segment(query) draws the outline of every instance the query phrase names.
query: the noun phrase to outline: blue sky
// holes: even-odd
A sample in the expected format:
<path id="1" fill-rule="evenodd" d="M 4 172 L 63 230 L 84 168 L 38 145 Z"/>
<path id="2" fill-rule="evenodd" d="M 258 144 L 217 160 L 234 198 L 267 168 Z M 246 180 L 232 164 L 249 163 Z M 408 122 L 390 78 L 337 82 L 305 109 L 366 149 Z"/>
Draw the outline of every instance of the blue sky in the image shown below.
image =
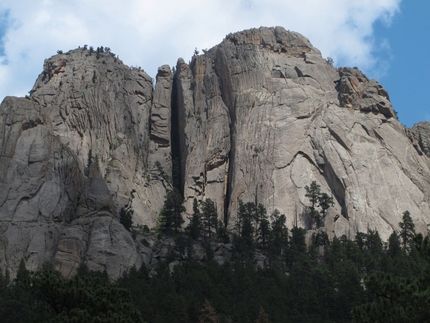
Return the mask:
<path id="1" fill-rule="evenodd" d="M 375 35 L 376 39 L 387 39 L 391 50 L 385 54 L 389 63 L 389 67 L 385 73 L 376 79 L 389 91 L 389 96 L 394 108 L 398 113 L 399 118 L 402 123 L 410 127 L 417 122 L 425 120 L 430 121 L 430 1 L 426 0 L 407 0 L 400 3 L 400 12 L 393 19 L 389 28 L 380 23 L 375 23 Z"/>
<path id="2" fill-rule="evenodd" d="M 9 11 L 7 10 L 0 12 L 0 57 L 4 55 L 4 42 L 2 38 L 4 37 L 6 30 L 9 24 Z"/>
<path id="3" fill-rule="evenodd" d="M 154 78 L 158 67 L 164 64 L 174 65 L 179 57 L 189 60 L 195 48 L 202 49 L 216 45 L 229 33 L 260 26 L 281 26 L 298 32 L 309 38 L 313 45 L 321 50 L 323 57 L 333 57 L 336 66 L 357 66 L 370 78 L 376 78 L 389 92 L 394 108 L 398 113 L 401 122 L 409 127 L 422 120 L 430 120 L 429 40 L 430 22 L 430 1 L 422 0 L 284 0 L 93 0 L 70 0 L 66 1 L 46 0 L 1 0 L 0 5 L 0 101 L 7 95 L 24 96 L 32 87 L 38 75 L 42 71 L 44 59 L 54 55 L 59 48 L 64 51 L 85 45 L 110 47 L 128 66 L 140 66 Z"/>

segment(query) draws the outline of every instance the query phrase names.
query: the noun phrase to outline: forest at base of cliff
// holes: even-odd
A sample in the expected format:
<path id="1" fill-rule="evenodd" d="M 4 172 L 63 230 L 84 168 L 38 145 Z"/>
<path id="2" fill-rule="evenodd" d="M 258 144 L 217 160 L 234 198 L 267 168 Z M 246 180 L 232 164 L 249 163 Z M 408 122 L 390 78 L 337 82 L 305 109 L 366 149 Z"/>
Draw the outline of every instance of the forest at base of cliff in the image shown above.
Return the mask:
<path id="1" fill-rule="evenodd" d="M 405 212 L 399 233 L 393 232 L 386 244 L 381 240 L 377 231 L 357 234 L 353 241 L 344 236 L 330 241 L 323 231 L 313 235 L 310 245 L 306 245 L 304 229 L 294 227 L 290 230 L 281 226 L 283 237 L 275 252 L 266 255 L 268 260 L 263 266 L 256 266 L 255 254 L 262 251 L 242 247 L 247 243 L 242 233 L 233 237 L 233 251 L 231 259 L 222 264 L 214 260 L 209 238 L 204 240 L 207 246 L 205 262 L 198 262 L 193 258 L 192 247 L 186 253 L 184 249 L 192 245 L 193 240 L 189 234 L 173 233 L 176 244 L 167 260 L 161 261 L 153 268 L 133 268 L 116 281 L 110 281 L 106 273 L 90 271 L 82 265 L 73 279 L 62 278 L 50 262 L 34 273 L 27 271 L 23 260 L 16 278 L 11 280 L 7 272 L 0 275 L 0 316 L 4 322 L 225 322 L 425 322 L 430 313 L 428 305 L 430 298 L 430 237 L 415 233 L 413 222 L 409 214 Z M 168 266 L 177 253 L 184 256 L 176 267 Z"/>

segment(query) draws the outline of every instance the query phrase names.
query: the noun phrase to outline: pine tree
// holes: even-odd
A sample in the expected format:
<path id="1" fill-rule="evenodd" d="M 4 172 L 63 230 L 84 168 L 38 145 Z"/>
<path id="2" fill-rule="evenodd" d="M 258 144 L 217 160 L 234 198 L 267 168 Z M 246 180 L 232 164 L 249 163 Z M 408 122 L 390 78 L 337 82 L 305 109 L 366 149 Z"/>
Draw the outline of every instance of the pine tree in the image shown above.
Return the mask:
<path id="1" fill-rule="evenodd" d="M 203 229 L 208 237 L 211 238 L 213 233 L 217 231 L 218 222 L 218 218 L 217 211 L 215 204 L 211 199 L 206 199 L 202 204 L 202 209 L 201 220 Z"/>
<path id="2" fill-rule="evenodd" d="M 166 200 L 165 201 L 159 217 L 160 226 L 159 230 L 164 233 L 169 234 L 178 233 L 181 226 L 184 222 L 182 217 L 182 213 L 185 212 L 185 207 L 181 204 L 183 203 L 183 199 L 178 190 L 175 188 L 167 192 Z"/>
<path id="3" fill-rule="evenodd" d="M 198 203 L 196 198 L 194 198 L 193 203 L 193 213 L 191 217 L 192 218 L 189 218 L 190 221 L 186 229 L 186 231 L 190 236 L 191 238 L 196 239 L 200 236 L 201 230 L 201 213 L 198 207 Z"/>
<path id="4" fill-rule="evenodd" d="M 61 276 L 59 272 L 55 270 L 52 263 L 45 263 L 30 279 L 31 293 L 35 299 L 34 304 L 40 317 L 33 321 L 78 322 L 104 322 L 108 323 L 127 322 L 143 322 L 141 315 L 134 305 L 129 291 L 124 289 L 118 288 L 116 284 L 112 283 L 107 279 L 91 276 L 76 276 L 71 279 L 67 279 Z M 42 317 L 48 311 L 53 319 L 51 320 Z"/>
<path id="5" fill-rule="evenodd" d="M 293 227 L 291 230 L 291 235 L 288 241 L 288 247 L 285 253 L 286 255 L 286 264 L 290 269 L 302 258 L 303 254 L 305 254 L 307 249 L 305 237 L 306 233 L 305 229 L 297 227 Z"/>
<path id="6" fill-rule="evenodd" d="M 390 236 L 388 240 L 388 256 L 389 254 L 390 258 L 394 258 L 400 255 L 401 255 L 401 245 L 400 241 L 399 236 L 396 232 L 393 232 Z"/>
<path id="7" fill-rule="evenodd" d="M 328 208 L 332 207 L 334 204 L 333 197 L 330 196 L 326 193 L 321 193 L 318 199 L 319 206 L 321 209 L 320 213 L 321 215 L 321 222 L 322 222 L 326 219 L 325 218 Z M 320 223 L 320 227 L 322 224 L 322 223 Z"/>
<path id="8" fill-rule="evenodd" d="M 309 198 L 310 205 L 308 208 L 309 214 L 311 218 L 311 223 L 310 227 L 313 228 L 315 227 L 318 228 L 322 226 L 328 209 L 334 205 L 333 197 L 330 196 L 326 193 L 321 193 L 320 186 L 315 182 L 317 181 L 312 181 L 311 186 L 305 186 L 306 193 L 305 196 Z M 320 210 L 319 212 L 318 207 Z"/>
<path id="9" fill-rule="evenodd" d="M 399 234 L 401 239 L 402 243 L 403 250 L 408 251 L 410 251 L 412 246 L 413 239 L 415 235 L 415 226 L 411 217 L 409 211 L 405 211 L 402 218 L 402 222 L 398 222 L 401 229 Z"/>
<path id="10" fill-rule="evenodd" d="M 311 205 L 308 208 L 311 219 L 311 229 L 315 226 L 319 227 L 318 226 L 320 222 L 320 215 L 318 211 L 317 210 L 317 206 L 320 196 L 320 185 L 317 184 L 316 181 L 312 181 L 310 186 L 305 186 L 306 194 L 304 195 L 308 198 Z"/>
<path id="11" fill-rule="evenodd" d="M 266 250 L 267 250 L 270 237 L 271 234 L 270 225 L 269 221 L 267 219 L 263 219 L 260 223 L 258 229 L 258 238 L 259 246 L 263 251 Z"/>
<path id="12" fill-rule="evenodd" d="M 270 223 L 268 219 L 267 212 L 266 208 L 261 204 L 259 204 L 257 213 L 258 217 L 257 238 L 258 244 L 259 246 L 263 251 L 268 249 L 268 243 L 270 236 L 271 232 L 270 227 Z"/>
<path id="13" fill-rule="evenodd" d="M 227 229 L 223 222 L 220 220 L 218 221 L 217 230 L 217 238 L 219 242 L 225 243 L 229 243 L 230 241 L 230 237 L 229 237 Z"/>
<path id="14" fill-rule="evenodd" d="M 239 201 L 239 211 L 238 215 L 242 220 L 242 229 L 240 235 L 244 240 L 246 244 L 249 248 L 253 248 L 254 236 L 254 230 L 255 232 L 254 224 L 256 217 L 256 208 L 254 203 L 250 202 L 245 204 L 241 201 Z"/>
<path id="15" fill-rule="evenodd" d="M 268 247 L 271 260 L 278 260 L 282 256 L 286 249 L 288 245 L 288 230 L 285 224 L 286 220 L 285 215 L 280 213 L 276 208 L 271 215 L 271 233 L 269 237 Z"/>
<path id="16" fill-rule="evenodd" d="M 9 272 L 6 268 L 4 275 L 2 270 L 0 270 L 0 291 L 5 291 L 8 287 L 9 289 L 10 283 L 11 285 L 10 274 Z M 0 297 L 2 296 L 0 292 Z"/>

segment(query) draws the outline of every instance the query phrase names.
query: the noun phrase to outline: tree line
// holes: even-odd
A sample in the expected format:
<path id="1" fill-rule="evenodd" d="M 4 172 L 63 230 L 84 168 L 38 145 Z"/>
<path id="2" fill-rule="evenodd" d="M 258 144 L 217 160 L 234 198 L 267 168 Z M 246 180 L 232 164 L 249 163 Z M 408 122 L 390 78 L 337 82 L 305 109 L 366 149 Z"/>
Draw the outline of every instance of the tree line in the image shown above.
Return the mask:
<path id="1" fill-rule="evenodd" d="M 169 322 L 248 322 L 426 322 L 430 316 L 430 237 L 417 234 L 410 212 L 404 212 L 398 231 L 391 234 L 387 242 L 382 241 L 377 231 L 358 232 L 353 240 L 343 236 L 330 239 L 322 229 L 315 230 L 306 242 L 306 230 L 298 227 L 286 228 L 285 216 L 278 211 L 268 215 L 264 206 L 249 202 L 239 202 L 235 234 L 230 234 L 216 219 L 216 205 L 208 199 L 199 207 L 196 200 L 188 226 L 182 231 L 179 216 L 182 203 L 180 195 L 168 197 L 172 200 L 166 202 L 158 226 L 160 240 L 169 235 L 176 241 L 172 251 L 173 257 L 159 262 L 153 267 L 132 268 L 116 281 L 109 280 L 106 273 L 92 272 L 82 265 L 73 279 L 65 279 L 48 263 L 34 273 L 28 271 L 22 261 L 16 278 L 12 279 L 7 271 L 0 274 L 0 319 L 5 322 Z M 214 260 L 211 242 L 231 244 L 231 258 L 221 263 Z M 192 255 L 195 243 L 202 243 L 208 246 L 203 262 Z M 317 199 L 313 206 L 322 218 L 326 210 Z M 181 261 L 174 267 L 169 266 L 174 259 Z"/>

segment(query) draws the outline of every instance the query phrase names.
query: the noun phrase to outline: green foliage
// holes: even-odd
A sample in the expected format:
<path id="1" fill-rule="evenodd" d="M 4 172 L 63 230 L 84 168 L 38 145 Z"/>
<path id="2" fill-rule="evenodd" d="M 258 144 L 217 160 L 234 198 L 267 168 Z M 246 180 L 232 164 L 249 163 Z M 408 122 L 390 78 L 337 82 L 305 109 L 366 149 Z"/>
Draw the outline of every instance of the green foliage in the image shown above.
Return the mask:
<path id="1" fill-rule="evenodd" d="M 333 197 L 329 196 L 327 193 L 321 193 L 319 197 L 318 198 L 319 206 L 321 209 L 320 214 L 321 212 L 321 218 L 324 219 L 326 215 L 327 209 L 333 206 L 334 204 Z"/>
<path id="2" fill-rule="evenodd" d="M 293 268 L 296 263 L 301 259 L 301 255 L 305 253 L 307 248 L 305 238 L 306 231 L 304 229 L 297 227 L 293 227 L 291 230 L 291 235 L 289 241 L 288 247 L 286 250 L 286 264 L 289 269 Z"/>
<path id="3" fill-rule="evenodd" d="M 194 198 L 193 203 L 193 213 L 190 219 L 189 218 L 190 221 L 186 229 L 186 231 L 190 236 L 192 239 L 196 239 L 200 236 L 202 227 L 201 226 L 201 215 L 200 211 L 198 207 L 198 203 L 196 198 Z"/>
<path id="4" fill-rule="evenodd" d="M 18 269 L 16 279 L 15 277 L 15 282 L 19 284 L 27 284 L 30 276 L 30 272 L 26 269 L 26 267 L 24 259 L 21 259 Z"/>
<path id="5" fill-rule="evenodd" d="M 100 322 L 106 323 L 115 322 L 143 322 L 141 315 L 134 305 L 129 291 L 118 287 L 116 283 L 112 283 L 106 278 L 101 278 L 91 274 L 85 275 L 78 275 L 71 279 L 64 278 L 56 271 L 51 263 L 45 263 L 36 273 L 29 273 L 25 268 L 20 268 L 20 277 L 16 279 L 14 284 L 9 286 L 7 292 L 7 299 L 2 298 L 6 291 L 2 290 L 0 298 L 0 316 L 3 322 Z"/>
<path id="6" fill-rule="evenodd" d="M 186 251 L 189 251 L 190 249 L 187 250 L 187 245 L 188 247 L 190 243 L 191 245 L 191 241 L 189 241 L 190 237 L 183 234 L 177 234 L 175 237 L 175 248 L 178 252 L 179 251 L 180 260 L 184 260 L 185 257 L 187 253 Z"/>
<path id="7" fill-rule="evenodd" d="M 410 215 L 410 211 L 405 211 L 402 218 L 402 222 L 399 222 L 400 231 L 399 235 L 402 243 L 402 248 L 406 251 L 410 251 L 413 245 L 413 239 L 415 235 L 415 226 Z"/>
<path id="8" fill-rule="evenodd" d="M 406 210 L 403 214 L 403 221 L 399 223 L 401 228 L 400 235 L 394 233 L 390 236 L 388 252 L 390 266 L 383 266 L 380 271 L 374 271 L 365 278 L 365 286 L 372 294 L 372 301 L 364 305 L 357 306 L 352 312 L 354 322 L 360 323 L 375 322 L 427 322 L 430 315 L 430 310 L 428 306 L 430 299 L 430 238 L 428 234 L 424 239 L 421 234 L 415 235 L 414 225 L 409 213 Z M 386 262 L 387 258 L 380 261 Z"/>
<path id="9" fill-rule="evenodd" d="M 335 204 L 333 198 L 326 193 L 321 193 L 320 189 L 321 187 L 315 182 L 317 181 L 312 181 L 311 186 L 305 186 L 306 193 L 305 196 L 309 198 L 310 206 L 308 206 L 308 211 L 311 219 L 311 223 L 310 228 L 315 228 L 313 227 L 320 228 L 323 224 L 328 209 Z"/>
<path id="10" fill-rule="evenodd" d="M 185 212 L 185 208 L 182 204 L 184 200 L 178 190 L 174 188 L 174 189 L 167 192 L 167 196 L 162 209 L 159 216 L 159 231 L 166 234 L 170 235 L 174 233 L 178 233 L 184 221 L 182 217 L 182 213 Z"/>
<path id="11" fill-rule="evenodd" d="M 311 204 L 308 208 L 311 219 L 311 228 L 313 228 L 315 223 L 317 227 L 320 225 L 320 216 L 318 211 L 317 210 L 317 205 L 320 193 L 320 185 L 316 184 L 317 183 L 313 180 L 310 186 L 305 186 L 306 193 L 305 196 L 309 198 L 309 201 Z"/>
<path id="12" fill-rule="evenodd" d="M 206 199 L 206 200 L 202 202 L 202 210 L 201 217 L 202 229 L 204 233 L 208 238 L 212 238 L 212 235 L 217 232 L 218 220 L 218 216 L 216 207 L 214 202 L 210 199 Z"/>
<path id="13" fill-rule="evenodd" d="M 255 225 L 258 218 L 257 213 L 257 208 L 255 203 L 251 202 L 243 203 L 243 201 L 239 199 L 239 206 L 238 210 L 236 226 L 237 234 L 235 234 L 233 238 L 234 252 L 237 259 L 252 261 L 254 257 L 255 243 L 255 236 L 256 232 Z"/>
<path id="14" fill-rule="evenodd" d="M 222 221 L 218 219 L 218 215 L 215 203 L 211 199 L 207 199 L 202 202 L 202 211 L 200 211 L 197 200 L 198 199 L 194 199 L 193 204 L 193 214 L 189 219 L 190 221 L 188 225 L 185 230 L 192 239 L 196 239 L 202 235 L 207 239 L 215 239 L 219 242 L 228 243 L 230 240 L 227 229 Z"/>
<path id="15" fill-rule="evenodd" d="M 240 233 L 234 236 L 234 255 L 220 264 L 215 261 L 213 243 L 205 243 L 206 260 L 199 262 L 194 259 L 194 245 L 200 243 L 189 236 L 179 232 L 174 235 L 175 245 L 165 261 L 160 261 L 149 272 L 145 266 L 139 269 L 133 268 L 114 283 L 109 280 L 106 273 L 91 272 L 86 266 L 81 266 L 76 277 L 66 280 L 48 263 L 35 273 L 28 272 L 22 260 L 16 280 L 11 280 L 7 273 L 0 273 L 0 318 L 5 322 L 141 322 L 237 322 L 241 323 L 264 322 L 329 322 L 333 323 L 356 322 L 427 322 L 430 315 L 430 235 L 417 234 L 406 236 L 410 249 L 403 250 L 401 234 L 393 233 L 386 244 L 381 239 L 377 231 L 369 230 L 365 233 L 358 233 L 353 241 L 344 236 L 334 238 L 330 241 L 326 232 L 321 229 L 313 234 L 310 244 L 306 245 L 306 229 L 294 227 L 289 231 L 285 224 L 287 218 L 277 210 L 272 213 L 268 227 L 260 229 L 268 219 L 264 206 L 255 207 L 255 203 L 240 203 Z M 405 211 L 401 228 L 411 233 L 414 229 L 413 222 Z M 180 263 L 171 271 L 169 267 L 170 262 L 180 259 Z M 197 200 L 193 212 L 199 215 Z M 267 238 L 264 244 L 262 236 L 265 229 Z M 257 267 L 254 257 L 259 254 Z M 172 224 L 171 233 L 175 230 Z"/>
<path id="16" fill-rule="evenodd" d="M 225 244 L 230 242 L 230 238 L 226 227 L 222 221 L 220 220 L 219 219 L 217 226 L 217 241 Z"/>
<path id="17" fill-rule="evenodd" d="M 256 236 L 258 246 L 261 250 L 265 251 L 268 249 L 268 245 L 271 233 L 270 227 L 270 223 L 268 219 L 267 212 L 266 208 L 261 204 L 258 205 L 257 214 L 257 224 L 258 222 L 257 231 L 257 238 Z"/>
<path id="18" fill-rule="evenodd" d="M 428 305 L 430 302 L 430 286 L 426 284 L 419 278 L 413 278 L 395 277 L 389 274 L 374 274 L 367 278 L 365 283 L 367 288 L 374 293 L 375 297 L 373 302 L 356 308 L 353 312 L 354 319 L 356 323 L 379 322 L 396 322 L 400 323 L 417 322 L 427 322 L 430 315 L 430 309 Z"/>
<path id="19" fill-rule="evenodd" d="M 16 278 L 11 281 L 8 271 L 1 273 L 0 278 L 0 317 L 3 322 L 31 322 L 37 315 L 33 308 L 34 297 L 27 291 L 30 286 L 30 283 L 29 279 L 31 274 L 26 268 L 24 260 L 21 258 Z"/>
<path id="20" fill-rule="evenodd" d="M 253 250 L 254 234 L 255 229 L 254 224 L 256 217 L 256 208 L 255 204 L 251 202 L 243 203 L 242 200 L 239 200 L 239 208 L 237 217 L 238 219 L 238 231 L 240 236 L 243 240 L 247 248 Z"/>
<path id="21" fill-rule="evenodd" d="M 269 231 L 268 254 L 271 261 L 275 261 L 279 262 L 282 257 L 286 251 L 288 244 L 289 237 L 288 230 L 285 223 L 286 219 L 285 215 L 280 213 L 277 209 L 271 215 L 271 231 Z"/>

